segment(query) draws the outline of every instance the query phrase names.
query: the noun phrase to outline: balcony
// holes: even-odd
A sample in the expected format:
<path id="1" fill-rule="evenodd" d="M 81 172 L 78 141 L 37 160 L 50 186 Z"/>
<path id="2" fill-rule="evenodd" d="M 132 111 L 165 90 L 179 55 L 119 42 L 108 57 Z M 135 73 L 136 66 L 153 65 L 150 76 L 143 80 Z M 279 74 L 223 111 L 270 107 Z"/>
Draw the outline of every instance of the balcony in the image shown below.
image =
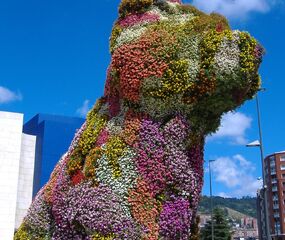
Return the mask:
<path id="1" fill-rule="evenodd" d="M 279 201 L 278 196 L 273 196 L 273 201 L 278 201 L 278 199 Z"/>
<path id="2" fill-rule="evenodd" d="M 279 205 L 278 204 L 274 204 L 273 207 L 274 211 L 275 210 L 279 209 Z"/>
<path id="3" fill-rule="evenodd" d="M 279 218 L 279 213 L 274 213 L 274 218 Z"/>
<path id="4" fill-rule="evenodd" d="M 277 192 L 278 188 L 277 190 L 277 186 L 273 186 L 275 187 L 272 187 L 272 192 Z"/>
<path id="5" fill-rule="evenodd" d="M 277 182 L 277 179 L 272 179 L 271 183 L 274 184 L 278 183 Z"/>
<path id="6" fill-rule="evenodd" d="M 276 170 L 274 169 L 275 170 L 271 170 L 270 173 L 271 175 L 275 175 L 276 174 Z"/>

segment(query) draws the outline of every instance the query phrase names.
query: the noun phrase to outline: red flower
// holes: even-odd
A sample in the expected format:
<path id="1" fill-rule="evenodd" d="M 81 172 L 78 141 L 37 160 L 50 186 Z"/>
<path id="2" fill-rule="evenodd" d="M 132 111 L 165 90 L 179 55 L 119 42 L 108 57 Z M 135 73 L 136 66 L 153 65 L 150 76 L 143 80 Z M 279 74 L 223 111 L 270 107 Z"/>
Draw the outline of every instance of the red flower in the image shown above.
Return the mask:
<path id="1" fill-rule="evenodd" d="M 75 175 L 72 176 L 71 181 L 73 185 L 76 185 L 80 183 L 84 180 L 84 174 L 79 170 L 78 170 Z"/>

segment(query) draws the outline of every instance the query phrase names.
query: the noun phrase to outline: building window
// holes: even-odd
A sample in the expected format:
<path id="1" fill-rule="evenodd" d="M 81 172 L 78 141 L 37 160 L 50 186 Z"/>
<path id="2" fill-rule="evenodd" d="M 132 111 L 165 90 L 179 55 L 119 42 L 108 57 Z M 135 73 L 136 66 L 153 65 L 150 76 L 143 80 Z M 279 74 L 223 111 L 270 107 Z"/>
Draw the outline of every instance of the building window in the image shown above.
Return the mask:
<path id="1" fill-rule="evenodd" d="M 277 186 L 273 186 L 272 189 L 273 192 L 277 192 L 278 190 Z"/>
<path id="2" fill-rule="evenodd" d="M 272 182 L 271 180 L 272 185 L 277 184 L 277 179 L 273 178 L 272 177 Z"/>
<path id="3" fill-rule="evenodd" d="M 282 174 L 282 178 L 285 178 L 285 174 Z"/>
<path id="4" fill-rule="evenodd" d="M 273 194 L 273 198 L 277 198 L 278 200 L 278 195 L 279 194 L 275 193 Z"/>
<path id="5" fill-rule="evenodd" d="M 280 161 L 285 161 L 285 155 L 281 156 L 280 157 Z"/>
<path id="6" fill-rule="evenodd" d="M 280 167 L 281 170 L 285 170 L 285 164 L 281 164 Z"/>
<path id="7" fill-rule="evenodd" d="M 276 220 L 277 219 L 281 216 L 279 216 L 279 211 L 276 212 L 275 211 L 273 216 Z"/>

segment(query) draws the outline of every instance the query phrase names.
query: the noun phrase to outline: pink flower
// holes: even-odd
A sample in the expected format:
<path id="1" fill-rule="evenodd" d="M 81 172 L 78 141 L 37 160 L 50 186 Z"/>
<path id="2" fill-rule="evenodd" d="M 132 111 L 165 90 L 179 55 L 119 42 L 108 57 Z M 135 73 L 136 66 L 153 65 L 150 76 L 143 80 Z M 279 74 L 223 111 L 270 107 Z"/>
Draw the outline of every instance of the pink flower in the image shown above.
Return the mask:
<path id="1" fill-rule="evenodd" d="M 151 13 L 143 13 L 137 14 L 139 13 L 130 15 L 123 19 L 119 21 L 119 25 L 123 27 L 128 27 L 141 23 L 146 23 L 155 22 L 159 20 L 159 16 L 157 14 Z"/>

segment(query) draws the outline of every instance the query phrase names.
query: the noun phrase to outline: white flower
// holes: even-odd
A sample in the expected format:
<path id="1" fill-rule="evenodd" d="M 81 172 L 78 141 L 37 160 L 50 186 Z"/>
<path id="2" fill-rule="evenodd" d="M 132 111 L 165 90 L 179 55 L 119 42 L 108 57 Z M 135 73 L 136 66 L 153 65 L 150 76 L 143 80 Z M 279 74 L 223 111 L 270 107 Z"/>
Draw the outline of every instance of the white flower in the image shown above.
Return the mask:
<path id="1" fill-rule="evenodd" d="M 106 126 L 106 130 L 108 131 L 110 135 L 118 135 L 122 132 L 124 120 L 125 119 L 121 116 L 117 117 L 113 117 L 110 121 L 109 120 Z"/>
<path id="2" fill-rule="evenodd" d="M 220 73 L 221 74 L 223 73 L 230 74 L 234 72 L 237 67 L 238 69 L 240 60 L 239 58 L 240 52 L 238 44 L 239 37 L 238 35 L 238 31 L 234 31 L 236 32 L 233 32 L 233 40 L 230 40 L 225 37 L 222 42 L 220 46 L 218 51 L 215 56 L 215 65 L 216 71 Z"/>
<path id="3" fill-rule="evenodd" d="M 188 21 L 192 20 L 195 16 L 191 13 L 189 14 L 176 14 L 173 16 L 173 20 L 181 24 L 185 24 Z M 172 21 L 172 18 L 171 19 Z"/>
<path id="4" fill-rule="evenodd" d="M 131 42 L 139 38 L 147 29 L 146 27 L 142 27 L 141 25 L 136 25 L 136 26 L 124 29 L 116 40 L 116 45 L 115 43 L 114 49 L 118 48 L 124 44 Z"/>
<path id="5" fill-rule="evenodd" d="M 103 105 L 101 106 L 99 111 L 98 112 L 99 115 L 103 116 L 104 115 L 108 115 L 109 111 L 109 104 L 107 103 L 103 103 L 105 104 L 101 104 Z"/>
<path id="6" fill-rule="evenodd" d="M 121 199 L 123 199 L 122 207 L 126 215 L 130 217 L 131 216 L 130 209 L 128 201 L 128 195 L 129 189 L 135 187 L 138 176 L 135 165 L 134 164 L 135 152 L 129 148 L 127 148 L 125 154 L 120 158 L 118 160 L 119 165 L 122 172 L 120 177 L 116 178 L 113 176 L 113 172 L 108 160 L 104 154 L 98 161 L 98 167 L 96 170 L 96 177 L 98 182 L 110 187 L 115 194 L 119 195 Z"/>
<path id="7" fill-rule="evenodd" d="M 179 3 L 175 2 L 166 1 L 170 7 L 174 8 L 175 10 L 179 4 L 180 5 Z"/>

